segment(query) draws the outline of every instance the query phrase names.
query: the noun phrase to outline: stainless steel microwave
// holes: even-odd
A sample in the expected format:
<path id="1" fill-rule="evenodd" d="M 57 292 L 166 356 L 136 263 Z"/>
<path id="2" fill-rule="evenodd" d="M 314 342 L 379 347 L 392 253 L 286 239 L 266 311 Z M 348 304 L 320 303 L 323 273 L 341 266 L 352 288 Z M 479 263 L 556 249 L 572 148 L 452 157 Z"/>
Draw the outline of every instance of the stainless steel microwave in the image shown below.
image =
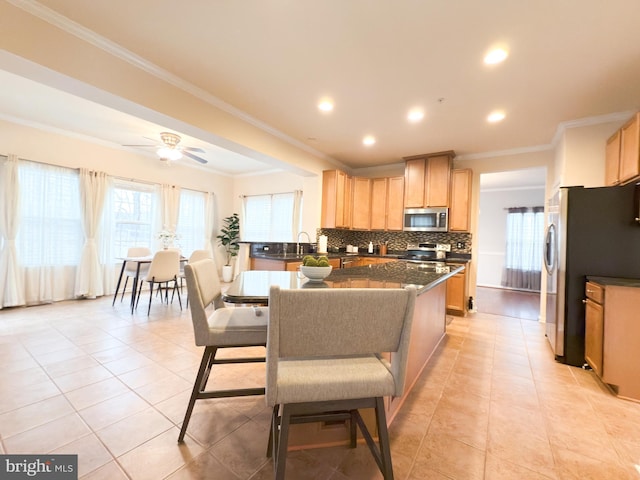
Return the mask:
<path id="1" fill-rule="evenodd" d="M 448 231 L 448 208 L 444 207 L 435 207 L 431 208 L 409 208 L 404 210 L 403 231 L 409 231 L 440 232 L 444 232 Z"/>

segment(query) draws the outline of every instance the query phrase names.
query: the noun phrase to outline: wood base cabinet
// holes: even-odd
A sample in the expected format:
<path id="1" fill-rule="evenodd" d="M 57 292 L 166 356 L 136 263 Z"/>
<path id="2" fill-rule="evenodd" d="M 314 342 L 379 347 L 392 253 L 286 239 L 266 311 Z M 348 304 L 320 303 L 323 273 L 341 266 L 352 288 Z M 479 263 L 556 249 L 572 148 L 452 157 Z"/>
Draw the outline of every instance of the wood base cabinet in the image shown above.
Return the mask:
<path id="1" fill-rule="evenodd" d="M 604 322 L 604 288 L 597 284 L 591 282 L 587 282 L 585 293 L 586 293 L 585 308 L 585 360 L 591 367 L 598 376 L 602 376 L 603 348 Z"/>
<path id="2" fill-rule="evenodd" d="M 585 302 L 586 309 L 585 324 L 585 359 L 594 371 L 618 396 L 640 401 L 640 315 L 640 287 L 637 280 L 634 286 L 622 286 L 623 282 L 609 284 L 592 280 L 586 283 L 585 291 L 587 298 Z"/>
<path id="3" fill-rule="evenodd" d="M 466 269 L 449 278 L 446 282 L 446 307 L 447 313 L 457 315 L 465 316 L 467 312 L 467 286 Z"/>

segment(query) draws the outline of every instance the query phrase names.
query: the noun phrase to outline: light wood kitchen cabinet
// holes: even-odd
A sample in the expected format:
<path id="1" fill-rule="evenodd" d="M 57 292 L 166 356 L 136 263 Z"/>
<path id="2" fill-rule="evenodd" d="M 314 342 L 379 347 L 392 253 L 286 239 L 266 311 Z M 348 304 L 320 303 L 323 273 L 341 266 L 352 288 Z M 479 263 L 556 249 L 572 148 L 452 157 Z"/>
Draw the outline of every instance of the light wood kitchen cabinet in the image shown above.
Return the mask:
<path id="1" fill-rule="evenodd" d="M 466 269 L 450 277 L 446 282 L 446 307 L 447 313 L 465 316 L 467 311 L 467 286 Z"/>
<path id="2" fill-rule="evenodd" d="M 403 230 L 404 205 L 403 201 L 404 197 L 404 177 L 400 176 L 401 177 L 392 177 L 388 178 L 387 214 L 386 217 L 386 230 L 401 231 Z"/>
<path id="3" fill-rule="evenodd" d="M 619 173 L 621 148 L 621 131 L 619 130 L 607 140 L 605 155 L 605 185 L 612 186 L 620 183 L 620 177 Z"/>
<path id="4" fill-rule="evenodd" d="M 386 177 L 384 178 L 375 178 L 371 180 L 371 217 L 370 230 L 394 230 L 401 231 L 403 227 L 403 209 L 404 177 Z"/>
<path id="5" fill-rule="evenodd" d="M 352 200 L 352 211 L 351 228 L 358 230 L 369 230 L 371 226 L 371 178 L 353 177 L 352 182 L 353 193 Z"/>
<path id="6" fill-rule="evenodd" d="M 472 173 L 471 169 L 459 169 L 457 170 L 452 170 L 451 177 L 451 195 L 449 215 L 449 231 L 468 232 L 470 229 L 470 212 Z"/>
<path id="7" fill-rule="evenodd" d="M 426 158 L 422 158 L 406 159 L 405 168 L 405 187 L 404 208 L 421 208 L 424 206 L 425 190 Z"/>
<path id="8" fill-rule="evenodd" d="M 602 376 L 603 350 L 604 318 L 604 290 L 600 285 L 587 281 L 585 290 L 586 294 L 585 307 L 585 360 L 591 367 L 598 376 Z"/>
<path id="9" fill-rule="evenodd" d="M 640 112 L 634 115 L 634 117 L 621 128 L 621 136 L 620 159 L 619 175 L 620 183 L 626 183 L 640 176 Z"/>
<path id="10" fill-rule="evenodd" d="M 371 180 L 371 213 L 370 230 L 385 230 L 387 222 L 388 181 L 388 178 L 375 178 Z"/>
<path id="11" fill-rule="evenodd" d="M 351 198 L 351 188 L 350 179 L 346 173 L 339 170 L 328 170 L 323 171 L 322 192 L 321 219 L 321 228 L 349 228 L 350 224 Z"/>
<path id="12" fill-rule="evenodd" d="M 585 359 L 599 377 L 618 396 L 640 401 L 640 323 L 638 315 L 640 308 L 640 288 L 638 280 L 624 281 L 624 279 L 608 279 L 604 277 L 597 277 L 596 279 L 590 278 L 585 287 L 586 298 L 585 305 Z"/>
<path id="13" fill-rule="evenodd" d="M 454 155 L 452 151 L 431 154 L 405 157 L 405 185 L 404 208 L 443 207 L 449 206 L 449 191 L 451 164 Z"/>

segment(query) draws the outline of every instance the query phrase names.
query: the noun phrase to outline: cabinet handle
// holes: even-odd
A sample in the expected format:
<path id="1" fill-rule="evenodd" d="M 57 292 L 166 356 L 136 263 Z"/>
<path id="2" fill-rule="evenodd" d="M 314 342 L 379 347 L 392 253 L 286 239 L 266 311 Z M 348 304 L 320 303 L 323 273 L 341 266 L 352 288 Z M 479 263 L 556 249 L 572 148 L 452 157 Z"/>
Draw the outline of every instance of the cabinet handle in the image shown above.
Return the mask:
<path id="1" fill-rule="evenodd" d="M 636 217 L 635 220 L 635 221 L 640 223 L 640 217 Z"/>
<path id="2" fill-rule="evenodd" d="M 588 301 L 583 299 L 582 302 L 584 304 L 588 303 L 586 302 Z"/>

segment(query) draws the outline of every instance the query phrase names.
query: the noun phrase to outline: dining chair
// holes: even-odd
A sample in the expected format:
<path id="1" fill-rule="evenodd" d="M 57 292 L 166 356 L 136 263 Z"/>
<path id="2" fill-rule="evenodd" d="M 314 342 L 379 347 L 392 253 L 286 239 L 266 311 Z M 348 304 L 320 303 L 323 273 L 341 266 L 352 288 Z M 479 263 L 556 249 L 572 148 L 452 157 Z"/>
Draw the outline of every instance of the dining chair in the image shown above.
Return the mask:
<path id="1" fill-rule="evenodd" d="M 266 401 L 273 409 L 267 456 L 273 457 L 275 480 L 284 480 L 290 424 L 337 420 L 349 421 L 349 432 L 352 449 L 356 446 L 356 425 L 358 426 L 385 480 L 393 480 L 393 473 L 383 397 L 403 395 L 411 327 L 416 294 L 415 287 L 409 286 L 403 289 L 334 289 L 286 290 L 272 285 L 269 297 L 269 323 L 268 327 Z M 358 411 L 364 408 L 374 408 L 378 440 L 377 444 Z"/>
<path id="2" fill-rule="evenodd" d="M 186 264 L 184 268 L 188 295 L 191 300 L 191 315 L 196 345 L 205 347 L 199 369 L 196 377 L 179 436 L 178 441 L 183 441 L 196 400 L 265 394 L 265 387 L 206 390 L 207 385 L 213 365 L 265 362 L 265 357 L 245 357 L 215 358 L 219 349 L 245 347 L 265 347 L 267 339 L 268 307 L 225 307 L 221 297 L 220 281 L 215 263 L 211 257 Z M 208 309 L 212 305 L 214 310 Z"/>
<path id="3" fill-rule="evenodd" d="M 123 275 L 125 278 L 125 283 L 122 291 L 121 302 L 122 302 L 126 289 L 129 278 L 135 278 L 138 271 L 138 262 L 126 261 L 117 285 L 112 304 L 114 304 L 117 297 L 119 287 Z M 151 255 L 151 250 L 146 247 L 130 247 L 127 252 L 127 258 L 140 257 L 146 257 Z M 146 276 L 150 264 L 141 264 L 139 271 L 141 276 Z M 135 295 L 134 291 L 131 295 Z"/>
<path id="4" fill-rule="evenodd" d="M 139 283 L 139 287 L 137 295 L 136 305 L 137 306 L 144 281 L 149 283 L 150 295 L 148 309 L 149 316 L 153 294 L 154 285 L 157 285 L 160 290 L 165 283 L 165 301 L 169 304 L 168 296 L 169 284 L 173 281 L 172 301 L 175 294 L 177 292 L 180 308 L 182 309 L 180 294 L 178 287 L 178 276 L 180 268 L 180 254 L 178 250 L 161 250 L 155 253 L 151 261 L 147 274 Z M 160 296 L 162 301 L 162 294 Z"/>
<path id="5" fill-rule="evenodd" d="M 190 263 L 196 262 L 196 261 L 208 258 L 212 258 L 212 253 L 208 250 L 203 249 L 199 249 L 193 251 L 187 261 Z M 183 280 L 185 279 L 184 270 L 184 265 L 181 261 L 179 277 L 181 293 L 183 286 Z M 186 305 L 189 306 L 189 301 L 187 295 Z"/>

